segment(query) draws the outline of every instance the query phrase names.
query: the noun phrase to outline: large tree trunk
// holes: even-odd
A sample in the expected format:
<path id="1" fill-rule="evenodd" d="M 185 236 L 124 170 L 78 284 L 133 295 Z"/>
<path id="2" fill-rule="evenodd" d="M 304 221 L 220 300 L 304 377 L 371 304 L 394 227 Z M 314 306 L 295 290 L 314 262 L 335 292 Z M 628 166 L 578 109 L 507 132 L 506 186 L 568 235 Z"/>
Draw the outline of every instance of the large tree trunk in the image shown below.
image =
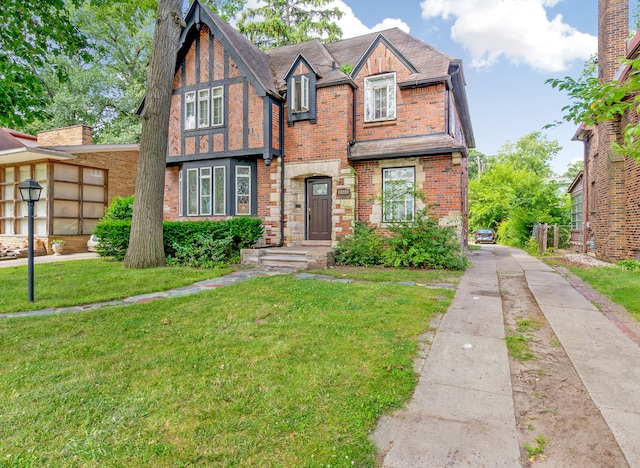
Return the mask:
<path id="1" fill-rule="evenodd" d="M 163 205 L 165 165 L 168 141 L 168 129 L 172 89 L 179 39 L 183 23 L 181 12 L 182 0 L 159 0 L 152 52 L 148 71 L 147 86 L 142 123 L 142 128 L 130 241 L 124 264 L 128 268 L 145 268 L 165 266 L 165 257 L 163 243 Z"/>

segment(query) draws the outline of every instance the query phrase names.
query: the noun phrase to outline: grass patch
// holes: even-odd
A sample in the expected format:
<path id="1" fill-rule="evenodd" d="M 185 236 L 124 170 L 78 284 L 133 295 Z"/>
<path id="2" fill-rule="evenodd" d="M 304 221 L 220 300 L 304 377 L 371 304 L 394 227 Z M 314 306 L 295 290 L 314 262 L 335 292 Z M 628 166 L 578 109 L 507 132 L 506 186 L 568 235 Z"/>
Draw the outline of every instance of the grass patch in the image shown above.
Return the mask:
<path id="1" fill-rule="evenodd" d="M 531 333 L 540 330 L 540 324 L 536 320 L 532 319 L 520 319 L 516 321 L 516 330 L 520 333 Z"/>
<path id="2" fill-rule="evenodd" d="M 380 415 L 403 404 L 410 396 L 417 382 L 412 363 L 417 351 L 417 336 L 427 328 L 430 317 L 446 311 L 454 292 L 388 284 L 348 284 L 297 279 L 289 275 L 255 279 L 192 296 L 76 314 L 4 320 L 0 327 L 0 457 L 5 466 L 235 466 L 239 467 L 324 466 L 376 467 L 376 448 L 368 437 Z"/>
<path id="3" fill-rule="evenodd" d="M 505 337 L 508 352 L 510 356 L 520 361 L 525 361 L 535 359 L 535 357 L 529 345 L 529 338 L 522 334 L 518 333 L 512 333 Z"/>
<path id="4" fill-rule="evenodd" d="M 571 272 L 576 275 L 613 301 L 625 307 L 626 309 L 635 319 L 640 321 L 640 293 L 640 271 L 630 271 L 619 268 L 607 267 L 598 267 L 586 269 L 577 267 L 570 267 Z"/>
<path id="5" fill-rule="evenodd" d="M 339 278 L 349 278 L 362 281 L 381 282 L 412 282 L 424 284 L 429 283 L 447 283 L 458 284 L 464 272 L 462 271 L 403 268 L 371 267 L 334 266 L 325 270 L 319 270 L 309 271 L 313 273 L 327 275 Z"/>
<path id="6" fill-rule="evenodd" d="M 532 445 L 524 444 L 524 447 L 528 454 L 528 458 L 531 463 L 537 459 L 535 458 L 541 458 L 545 450 L 546 446 L 551 440 L 545 439 L 540 433 L 539 436 L 533 440 Z"/>
<path id="7" fill-rule="evenodd" d="M 29 302 L 27 297 L 28 285 L 28 273 L 27 266 L 0 268 L 0 284 L 2 284 L 2 301 L 0 301 L 0 313 L 4 313 L 70 306 L 119 299 L 134 295 L 173 289 L 206 279 L 218 277 L 233 271 L 233 268 L 215 269 L 204 269 L 171 267 L 147 269 L 125 269 L 122 262 L 110 261 L 99 259 L 92 259 L 40 264 L 34 266 L 34 290 L 35 302 Z"/>

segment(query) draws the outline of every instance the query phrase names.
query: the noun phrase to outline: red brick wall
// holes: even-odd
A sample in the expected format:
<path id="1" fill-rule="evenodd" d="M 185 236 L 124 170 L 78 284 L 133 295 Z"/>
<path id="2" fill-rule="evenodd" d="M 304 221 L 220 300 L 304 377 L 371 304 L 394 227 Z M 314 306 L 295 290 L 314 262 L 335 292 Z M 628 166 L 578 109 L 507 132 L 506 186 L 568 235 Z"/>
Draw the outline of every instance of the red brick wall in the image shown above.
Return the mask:
<path id="1" fill-rule="evenodd" d="M 165 175 L 164 204 L 164 219 L 170 221 L 174 221 L 178 219 L 179 207 L 178 208 L 179 192 L 179 168 L 175 166 L 165 168 Z"/>
<path id="2" fill-rule="evenodd" d="M 265 120 L 263 100 L 257 93 L 254 87 L 250 83 L 248 87 L 249 99 L 248 119 L 249 131 L 248 140 L 249 148 L 260 148 L 264 147 L 264 118 Z"/>

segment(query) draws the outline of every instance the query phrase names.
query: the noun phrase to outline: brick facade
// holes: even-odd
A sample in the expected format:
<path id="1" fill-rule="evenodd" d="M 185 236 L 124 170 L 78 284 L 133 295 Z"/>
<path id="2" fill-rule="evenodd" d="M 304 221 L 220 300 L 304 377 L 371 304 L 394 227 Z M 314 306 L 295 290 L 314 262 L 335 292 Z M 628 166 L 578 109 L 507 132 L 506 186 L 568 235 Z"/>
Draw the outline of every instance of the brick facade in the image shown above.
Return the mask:
<path id="1" fill-rule="evenodd" d="M 621 142 L 624 130 L 630 118 L 638 118 L 629 114 L 599 124 L 591 131 L 584 132 L 584 138 L 577 138 L 585 141 L 585 159 L 583 212 L 585 251 L 594 252 L 597 258 L 609 261 L 640 257 L 640 210 L 638 202 L 640 193 L 640 170 L 636 161 L 616 153 L 612 147 L 613 142 Z M 628 0 L 599 0 L 598 7 L 599 22 L 598 73 L 599 79 L 604 82 L 613 80 L 620 71 L 621 62 L 624 57 L 631 58 L 637 56 L 637 50 L 627 50 L 629 7 Z"/>
<path id="2" fill-rule="evenodd" d="M 190 40 L 182 46 L 174 82 L 165 186 L 165 219 L 180 219 L 178 203 L 181 198 L 184 207 L 187 189 L 183 187 L 183 197 L 178 196 L 180 171 L 227 164 L 229 168 L 244 161 L 255 162 L 255 214 L 261 218 L 265 229 L 262 243 L 295 246 L 308 239 L 309 207 L 307 183 L 310 179 L 327 178 L 331 181 L 330 205 L 331 242 L 351 232 L 355 219 L 381 225 L 381 206 L 374 199 L 382 194 L 382 170 L 386 167 L 415 167 L 417 187 L 422 190 L 441 223 L 456 226 L 462 239 L 466 239 L 467 190 L 466 147 L 474 145 L 464 95 L 444 77 L 453 69 L 449 58 L 398 30 L 387 31 L 386 35 L 374 34 L 355 44 L 362 50 L 356 53 L 349 43 L 328 45 L 315 41 L 262 52 L 196 0 L 185 17 Z M 184 129 L 185 93 L 212 86 L 224 86 L 225 124 L 217 128 Z M 395 114 L 393 119 L 364 122 L 365 77 L 393 72 L 396 81 Z M 351 160 L 351 148 L 362 142 L 375 146 L 378 142 L 395 148 L 368 161 Z M 314 86 L 309 92 L 309 106 L 293 109 L 289 101 L 296 78 L 298 87 L 306 80 Z M 422 139 L 413 155 L 403 155 L 402 138 Z M 356 66 L 353 76 L 342 71 L 341 64 Z M 226 216 L 233 216 L 235 207 L 228 200 Z M 228 185 L 235 183 L 229 173 Z M 426 138 L 436 136 L 435 144 Z M 229 196 L 235 195 L 231 186 Z"/>

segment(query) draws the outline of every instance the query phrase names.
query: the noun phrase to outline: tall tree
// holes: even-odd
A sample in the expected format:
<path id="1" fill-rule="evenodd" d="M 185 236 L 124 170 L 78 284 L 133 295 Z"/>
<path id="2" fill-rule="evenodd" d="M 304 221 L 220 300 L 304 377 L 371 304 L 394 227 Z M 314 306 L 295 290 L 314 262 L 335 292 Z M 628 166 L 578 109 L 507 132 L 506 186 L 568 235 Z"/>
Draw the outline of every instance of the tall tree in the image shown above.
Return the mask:
<path id="1" fill-rule="evenodd" d="M 152 0 L 118 0 L 104 4 L 85 3 L 80 7 L 71 9 L 71 20 L 86 37 L 92 52 L 92 59 L 87 61 L 80 57 L 57 57 L 52 61 L 58 67 L 64 69 L 69 78 L 65 80 L 58 80 L 50 65 L 45 65 L 39 74 L 43 79 L 52 102 L 45 107 L 45 112 L 23 129 L 29 133 L 51 128 L 68 126 L 82 123 L 94 128 L 94 141 L 98 143 L 125 143 L 138 142 L 142 125 L 135 112 L 143 97 L 153 34 L 153 22 L 155 18 L 156 2 Z"/>
<path id="2" fill-rule="evenodd" d="M 568 178 L 570 179 L 574 179 L 584 168 L 584 161 L 582 160 L 578 160 L 569 164 L 568 163 L 567 169 L 563 176 Z"/>
<path id="3" fill-rule="evenodd" d="M 184 25 L 181 12 L 182 0 L 158 0 L 158 6 L 152 51 L 147 78 L 147 89 L 142 117 L 142 131 L 135 192 L 135 197 L 129 246 L 124 263 L 126 268 L 143 268 L 156 267 L 165 265 L 165 256 L 163 244 L 163 205 L 165 160 L 168 144 L 168 130 L 173 78 L 181 30 Z"/>
<path id="4" fill-rule="evenodd" d="M 550 177 L 553 173 L 550 167 L 550 163 L 562 148 L 559 144 L 557 140 L 550 140 L 540 132 L 536 131 L 528 134 L 521 138 L 516 143 L 506 142 L 492 161 L 495 163 L 507 163 L 516 169 L 522 169 L 533 172 L 537 175 L 544 177 Z"/>
<path id="5" fill-rule="evenodd" d="M 0 125 L 18 128 L 33 119 L 50 100 L 43 79 L 37 72 L 46 64 L 50 64 L 53 72 L 60 79 L 65 79 L 65 70 L 53 63 L 52 58 L 63 56 L 70 57 L 80 55 L 87 57 L 86 40 L 70 19 L 65 0 L 4 0 L 0 12 L 0 90 Z"/>
<path id="6" fill-rule="evenodd" d="M 237 15 L 242 11 L 246 4 L 246 0 L 204 0 L 204 3 L 225 21 L 229 23 L 236 19 Z"/>
<path id="7" fill-rule="evenodd" d="M 238 30 L 245 35 L 255 44 L 264 49 L 300 42 L 314 38 L 318 38 L 330 42 L 340 39 L 342 32 L 335 20 L 340 19 L 343 14 L 337 7 L 327 8 L 333 0 L 263 0 L 264 5 L 244 11 L 238 23 Z"/>

